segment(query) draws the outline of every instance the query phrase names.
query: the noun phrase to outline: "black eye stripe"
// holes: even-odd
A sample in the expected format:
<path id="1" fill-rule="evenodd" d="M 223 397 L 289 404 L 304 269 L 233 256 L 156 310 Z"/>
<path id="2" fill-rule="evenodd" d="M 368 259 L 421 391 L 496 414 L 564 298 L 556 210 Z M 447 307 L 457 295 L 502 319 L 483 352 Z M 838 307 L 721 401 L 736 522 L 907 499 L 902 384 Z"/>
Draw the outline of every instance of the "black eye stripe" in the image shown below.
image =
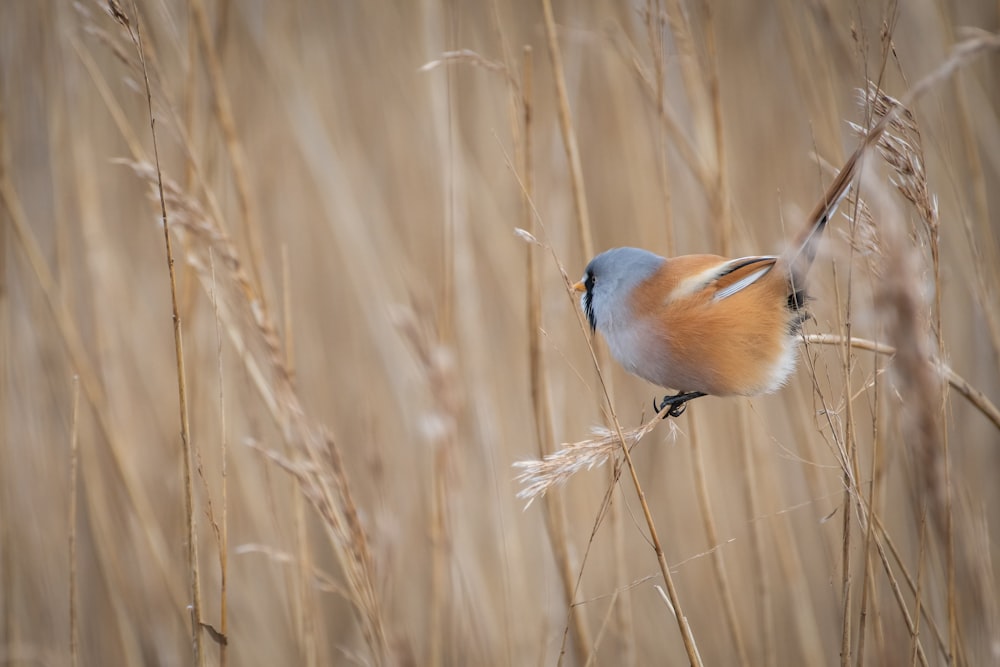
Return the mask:
<path id="1" fill-rule="evenodd" d="M 585 314 L 592 330 L 596 330 L 596 318 L 593 305 L 593 293 L 592 289 L 594 283 L 593 276 L 588 274 L 585 280 L 586 293 L 583 296 L 583 304 Z"/>

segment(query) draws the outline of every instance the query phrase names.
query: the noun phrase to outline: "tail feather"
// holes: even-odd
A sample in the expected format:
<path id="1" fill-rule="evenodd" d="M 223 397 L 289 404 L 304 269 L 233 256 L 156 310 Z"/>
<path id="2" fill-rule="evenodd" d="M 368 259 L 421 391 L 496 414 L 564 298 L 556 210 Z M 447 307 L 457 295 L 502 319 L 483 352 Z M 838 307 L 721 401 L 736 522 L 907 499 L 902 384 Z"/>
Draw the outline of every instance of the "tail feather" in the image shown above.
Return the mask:
<path id="1" fill-rule="evenodd" d="M 797 291 L 803 288 L 807 272 L 815 258 L 818 242 L 827 223 L 856 178 L 865 154 L 876 145 L 891 123 L 917 99 L 938 82 L 949 77 L 961 66 L 984 51 L 1000 48 L 1000 35 L 981 32 L 976 36 L 959 43 L 953 48 L 950 56 L 935 69 L 915 84 L 869 131 L 861 143 L 842 168 L 809 219 L 809 223 L 789 252 L 782 256 L 781 261 L 791 276 L 793 290 Z"/>
<path id="2" fill-rule="evenodd" d="M 826 225 L 850 190 L 859 173 L 864 157 L 870 149 L 876 145 L 892 121 L 904 107 L 898 106 L 893 107 L 868 132 L 860 144 L 841 169 L 809 217 L 807 226 L 798 237 L 788 253 L 781 259 L 790 274 L 793 286 L 799 291 L 804 287 L 806 275 L 815 258 L 820 240 Z"/>

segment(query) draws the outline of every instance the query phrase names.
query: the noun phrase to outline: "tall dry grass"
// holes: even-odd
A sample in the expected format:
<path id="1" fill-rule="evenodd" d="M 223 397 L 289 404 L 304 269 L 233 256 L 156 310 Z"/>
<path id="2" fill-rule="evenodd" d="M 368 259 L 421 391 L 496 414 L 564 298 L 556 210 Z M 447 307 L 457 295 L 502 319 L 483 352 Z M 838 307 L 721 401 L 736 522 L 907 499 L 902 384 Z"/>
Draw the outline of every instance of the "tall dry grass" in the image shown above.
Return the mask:
<path id="1" fill-rule="evenodd" d="M 893 100 L 856 93 L 871 81 L 897 100 L 947 57 L 967 26 L 997 31 L 996 3 L 691 3 L 277 3 L 143 2 L 4 3 L 0 17 L 0 660 L 12 664 L 188 664 L 195 636 L 205 664 L 969 664 L 1000 661 L 998 586 L 1000 404 L 999 55 L 990 52 L 929 89 L 866 162 L 861 193 L 833 223 L 811 277 L 814 300 L 798 373 L 778 395 L 753 399 L 697 399 L 682 417 L 646 428 L 624 464 L 615 422 L 632 438 L 659 390 L 621 372 L 596 340 L 593 356 L 558 264 L 574 279 L 593 250 L 632 244 L 667 253 L 780 251 L 858 140 L 848 122 L 869 128 Z M 607 427 L 602 467 L 577 472 L 525 510 L 513 464 L 588 440 L 593 426 Z M 192 510 L 188 518 L 170 282 L 165 262 L 161 198 L 171 236 L 189 422 Z M 143 60 L 162 174 L 155 168 Z"/>

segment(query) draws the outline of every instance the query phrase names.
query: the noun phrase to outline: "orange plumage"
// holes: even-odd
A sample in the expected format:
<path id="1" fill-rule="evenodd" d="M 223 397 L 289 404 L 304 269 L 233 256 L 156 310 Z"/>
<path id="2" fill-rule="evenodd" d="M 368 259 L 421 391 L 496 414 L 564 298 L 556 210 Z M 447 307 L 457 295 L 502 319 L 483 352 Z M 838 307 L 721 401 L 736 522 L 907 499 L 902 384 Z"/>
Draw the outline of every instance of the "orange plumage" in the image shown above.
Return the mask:
<path id="1" fill-rule="evenodd" d="M 632 292 L 631 301 L 634 315 L 640 322 L 648 320 L 652 335 L 649 348 L 650 364 L 640 375 L 659 385 L 716 395 L 750 395 L 777 388 L 785 378 L 776 381 L 774 369 L 788 353 L 788 340 L 798 316 L 786 306 L 788 293 L 784 280 L 772 271 L 776 257 L 763 257 L 701 289 L 688 293 L 682 288 L 684 279 L 726 262 L 724 258 L 711 255 L 691 255 L 665 260 L 663 268 Z M 745 288 L 717 302 L 714 297 L 720 290 L 757 270 L 765 269 L 768 273 Z"/>
<path id="2" fill-rule="evenodd" d="M 661 408 L 671 405 L 670 415 L 679 416 L 685 402 L 702 395 L 753 395 L 773 392 L 783 385 L 795 367 L 799 326 L 805 317 L 806 277 L 826 225 L 852 185 L 866 151 L 878 141 L 892 114 L 883 117 L 841 169 L 788 252 L 780 256 L 763 256 L 729 259 L 713 255 L 689 255 L 667 259 L 637 248 L 614 248 L 591 259 L 583 279 L 575 285 L 592 328 L 603 334 L 614 357 L 630 372 L 659 385 L 680 390 L 678 395 L 666 398 Z"/>

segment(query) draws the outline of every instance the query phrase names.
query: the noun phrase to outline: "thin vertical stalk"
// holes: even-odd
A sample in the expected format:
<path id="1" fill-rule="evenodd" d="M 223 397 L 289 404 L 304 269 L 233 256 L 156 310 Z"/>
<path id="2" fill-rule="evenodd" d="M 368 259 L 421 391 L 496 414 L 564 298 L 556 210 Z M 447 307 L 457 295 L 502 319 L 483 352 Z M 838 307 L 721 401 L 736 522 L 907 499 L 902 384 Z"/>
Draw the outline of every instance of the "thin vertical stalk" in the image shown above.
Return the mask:
<path id="1" fill-rule="evenodd" d="M 584 195 L 582 170 L 576 140 L 569 109 L 562 62 L 557 39 L 551 0 L 542 0 L 549 52 L 553 65 L 559 108 L 560 125 L 570 167 L 573 192 L 579 231 L 585 256 L 593 256 L 593 244 L 590 231 L 589 216 Z M 608 374 L 602 373 L 601 369 L 607 366 L 604 348 L 600 354 L 591 346 L 594 362 L 597 367 L 614 426 L 622 446 L 622 451 L 641 505 L 670 601 L 672 605 L 687 654 L 692 665 L 702 665 L 687 618 L 683 614 L 679 599 L 651 513 L 622 433 L 621 427 L 614 413 Z"/>
<path id="2" fill-rule="evenodd" d="M 143 73 L 145 93 L 150 125 L 163 231 L 170 288 L 179 404 L 180 430 L 182 445 L 184 493 L 187 534 L 187 554 L 192 614 L 192 648 L 195 665 L 204 665 L 201 627 L 203 622 L 202 617 L 197 533 L 194 512 L 192 456 L 184 358 L 183 331 L 178 305 L 175 270 L 162 179 L 160 171 L 158 150 L 150 87 L 137 8 L 133 0 L 133 10 L 136 26 L 132 28 L 124 14 L 116 17 L 129 31 L 137 50 Z"/>
<path id="3" fill-rule="evenodd" d="M 914 596 L 915 609 L 911 631 L 911 656 L 910 661 L 911 667 L 915 667 L 920 653 L 920 621 L 925 608 L 923 601 L 924 566 L 927 554 L 926 548 L 927 526 L 927 500 L 922 497 L 920 503 L 919 532 L 918 563 Z M 953 657 L 950 647 L 946 645 L 945 657 L 947 665 L 953 663 Z"/>
<path id="4" fill-rule="evenodd" d="M 944 462 L 945 523 L 944 527 L 945 537 L 948 614 L 950 642 L 953 653 L 961 653 L 962 648 L 959 642 L 959 627 L 956 582 L 955 539 L 953 497 L 951 476 L 952 470 L 947 420 L 948 412 L 947 408 L 949 383 L 944 375 L 938 372 L 941 398 L 940 417 L 937 423 Z M 932 321 L 937 341 L 937 356 L 940 364 L 946 357 L 942 316 L 942 288 L 940 257 L 940 229 L 935 208 L 930 219 L 925 219 L 930 242 L 935 293 Z"/>
<path id="5" fill-rule="evenodd" d="M 579 150 L 569 104 L 563 64 L 558 42 L 554 17 L 550 0 L 542 0 L 548 49 L 553 69 L 559 111 L 558 115 L 561 133 L 570 169 L 570 178 L 578 231 L 580 238 L 582 251 L 585 258 L 592 258 L 595 253 Z M 597 345 L 595 353 L 598 370 L 602 372 L 602 384 L 611 401 L 614 395 L 611 374 L 602 371 L 610 367 L 610 362 L 606 346 Z"/>
<path id="6" fill-rule="evenodd" d="M 443 472 L 443 448 L 438 446 L 434 453 L 433 476 L 433 494 L 431 499 L 432 513 L 430 531 L 430 539 L 432 548 L 430 610 L 427 665 L 443 665 L 444 626 L 443 619 L 443 608 L 446 595 L 444 590 L 446 574 L 445 560 L 446 554 L 443 509 L 444 503 L 441 476 Z"/>
<path id="7" fill-rule="evenodd" d="M 732 252 L 732 221 L 728 173 L 726 167 L 726 158 L 722 116 L 722 106 L 715 37 L 715 32 L 711 4 L 708 0 L 703 0 L 702 4 L 704 13 L 708 72 L 708 91 L 712 115 L 716 162 L 715 166 L 716 184 L 711 199 L 713 218 L 717 233 L 717 242 L 720 253 L 724 256 L 730 256 Z"/>
<path id="8" fill-rule="evenodd" d="M 11 469 L 7 460 L 7 449 L 9 441 L 10 407 L 8 401 L 8 381 L 11 371 L 9 364 L 11 359 L 10 342 L 12 338 L 7 264 L 12 253 L 9 241 L 8 227 L 15 222 L 5 193 L 10 161 L 8 152 L 4 105 L 5 100 L 0 99 L 0 205 L 4 220 L 0 220 L 0 259 L 4 264 L 4 269 L 0 271 L 0 424 L 4 424 L 0 441 L 0 478 Z M 16 623 L 12 607 L 15 600 L 12 545 L 13 538 L 10 518 L 7 514 L 9 502 L 7 496 L 9 485 L 4 478 L 0 488 L 0 618 L 0 644 L 10 649 L 15 649 Z"/>
<path id="9" fill-rule="evenodd" d="M 583 256 L 588 259 L 595 254 L 595 250 L 585 191 L 584 180 L 579 148 L 571 114 L 565 80 L 565 75 L 561 52 L 559 46 L 551 0 L 542 0 L 547 44 L 553 71 L 557 97 L 559 125 L 569 168 L 571 185 L 578 232 Z M 602 376 L 602 383 L 608 396 L 614 396 L 610 373 L 601 373 L 602 369 L 610 368 L 610 363 L 606 348 L 598 344 L 595 353 L 595 361 L 598 371 Z M 582 626 L 582 621 L 577 612 L 573 612 L 575 626 Z M 616 510 L 611 517 L 613 524 L 621 523 Z M 620 528 L 616 528 L 618 543 L 621 544 Z M 627 612 L 623 612 L 624 625 L 628 623 Z M 591 645 L 589 639 L 584 643 L 588 650 Z"/>
<path id="10" fill-rule="evenodd" d="M 712 549 L 711 555 L 713 568 L 724 606 L 726 621 L 740 664 L 746 666 L 750 664 L 744 641 L 743 635 L 721 549 L 716 548 L 719 544 L 719 540 L 705 476 L 703 454 L 697 427 L 698 420 L 692 418 L 689 422 L 689 437 L 692 451 L 691 464 L 700 509 L 709 549 Z"/>
<path id="11" fill-rule="evenodd" d="M 869 476 L 869 488 L 866 519 L 867 523 L 865 539 L 863 548 L 864 576 L 862 587 L 862 595 L 860 604 L 856 666 L 862 667 L 865 660 L 867 621 L 870 606 L 876 595 L 874 577 L 874 565 L 871 551 L 875 537 L 875 525 L 874 516 L 878 501 L 877 491 L 880 475 L 880 462 L 881 450 L 879 446 L 880 438 L 878 417 L 879 413 L 880 383 L 878 379 L 881 366 L 878 354 L 873 354 L 874 370 L 873 403 L 875 407 L 872 430 L 872 449 Z M 878 613 L 875 618 L 878 623 Z"/>
<path id="12" fill-rule="evenodd" d="M 597 659 L 598 649 L 603 639 L 605 632 L 609 626 L 612 614 L 618 606 L 618 600 L 620 592 L 617 588 L 612 594 L 605 616 L 601 624 L 597 635 L 595 639 L 594 649 L 590 654 L 584 667 L 591 667 L 596 664 Z"/>
<path id="13" fill-rule="evenodd" d="M 221 497 L 221 524 L 219 534 L 220 598 L 220 624 L 219 629 L 223 639 L 220 643 L 220 667 L 226 667 L 228 663 L 228 647 L 229 643 L 228 626 L 228 591 L 227 587 L 228 577 L 228 436 L 225 403 L 223 365 L 222 358 L 222 336 L 217 297 L 214 252 L 210 250 L 210 259 L 212 283 L 210 298 L 213 305 L 217 346 L 217 364 L 220 418 Z"/>
<path id="14" fill-rule="evenodd" d="M 79 377 L 74 375 L 73 386 L 72 422 L 70 444 L 69 531 L 69 587 L 70 657 L 72 667 L 76 667 L 79 663 L 79 634 L 77 610 L 78 606 L 77 591 L 77 553 L 78 455 Z"/>
<path id="15" fill-rule="evenodd" d="M 126 465 L 125 449 L 110 420 L 109 400 L 95 366 L 88 355 L 80 331 L 65 304 L 59 300 L 57 285 L 51 270 L 45 260 L 39 243 L 32 231 L 34 227 L 27 215 L 6 167 L 0 164 L 0 202 L 7 213 L 16 238 L 34 273 L 72 365 L 80 379 L 81 389 L 91 407 L 113 465 L 113 474 L 122 485 L 139 522 L 146 528 L 144 532 L 158 570 L 176 603 L 182 609 L 185 601 L 170 582 L 166 542 L 157 522 L 148 496 L 133 472 Z M 95 511 L 88 518 L 102 526 L 99 532 L 106 532 L 107 513 Z M 95 485 L 85 485 L 89 505 L 96 507 L 100 505 Z M 107 545 L 98 542 L 98 549 L 104 549 Z M 82 464 L 86 469 L 89 459 L 85 458 Z M 91 466 L 93 473 L 100 475 L 100 471 Z"/>
<path id="16" fill-rule="evenodd" d="M 521 137 L 519 125 L 521 106 L 518 89 L 510 75 L 515 66 L 512 60 L 511 52 L 500 14 L 498 0 L 491 0 L 490 4 L 493 27 L 503 55 L 503 61 L 508 75 L 505 79 L 507 83 L 507 106 L 512 142 L 515 147 L 515 165 L 521 165 L 523 160 L 518 148 L 521 144 Z M 504 648 L 504 661 L 510 665 L 512 661 L 512 636 L 511 632 L 512 596 L 508 551 L 503 550 L 502 555 L 504 566 L 502 579 L 504 588 L 502 605 Z M 503 543 L 506 544 L 505 526 L 503 518 L 503 511 L 500 500 L 503 494 L 500 488 L 498 475 L 493 474 L 493 489 L 495 501 L 495 515 L 503 536 Z M 490 463 L 495 473 L 497 466 L 493 457 L 497 453 L 493 450 Z"/>
<path id="17" fill-rule="evenodd" d="M 645 22 L 654 68 L 653 92 L 658 120 L 657 129 L 657 148 L 656 153 L 661 192 L 663 199 L 663 224 L 666 241 L 664 251 L 668 257 L 676 255 L 676 243 L 673 220 L 672 201 L 672 193 L 670 181 L 670 170 L 667 146 L 667 129 L 670 125 L 665 99 L 665 58 L 663 42 L 664 21 L 661 0 L 647 0 Z"/>
<path id="18" fill-rule="evenodd" d="M 746 406 L 742 402 L 738 408 L 741 439 L 741 465 L 746 482 L 744 486 L 746 507 L 751 535 L 751 543 L 753 551 L 754 581 L 755 598 L 757 602 L 757 612 L 763 644 L 761 665 L 775 665 L 774 628 L 771 595 L 760 522 L 755 520 L 760 514 L 760 502 L 757 475 L 757 465 Z"/>
<path id="19" fill-rule="evenodd" d="M 225 76 L 214 43 L 203 0 L 188 0 L 197 28 L 197 34 L 205 59 L 206 70 L 211 84 L 213 106 L 225 143 L 233 171 L 233 176 L 243 227 L 249 246 L 249 264 L 260 305 L 267 313 L 267 303 L 262 276 L 263 251 L 258 226 L 251 203 L 249 178 L 247 174 L 247 160 L 238 136 L 234 115 L 225 82 Z"/>
<path id="20" fill-rule="evenodd" d="M 317 649 L 314 622 L 315 613 L 310 582 L 312 577 L 313 565 L 305 509 L 305 497 L 301 480 L 294 478 L 291 489 L 297 562 L 294 609 L 302 656 L 303 664 L 313 667 L 317 664 Z M 282 291 L 283 349 L 285 366 L 288 371 L 289 382 L 295 382 L 296 373 L 295 360 L 294 332 L 291 303 L 291 278 L 287 244 L 283 244 L 281 250 Z"/>
<path id="21" fill-rule="evenodd" d="M 971 265 L 978 289 L 973 293 L 981 307 L 980 314 L 986 321 L 994 354 L 1000 354 L 1000 313 L 993 305 L 1000 287 L 1000 277 L 995 271 L 987 275 L 983 268 L 997 266 L 1000 255 L 991 215 L 980 144 L 975 135 L 966 86 L 962 77 L 956 76 L 950 83 L 955 110 L 953 117 L 957 124 L 968 169 L 967 177 L 961 177 L 958 182 L 965 184 L 967 198 L 973 202 L 971 215 L 961 215 L 966 238 L 974 260 Z M 944 28 L 947 39 L 954 40 L 955 29 L 951 19 L 951 4 L 942 0 L 936 2 L 940 23 Z M 977 235 L 972 228 L 974 224 L 979 227 Z"/>
<path id="22" fill-rule="evenodd" d="M 454 75 L 452 67 L 445 67 L 445 99 L 447 158 L 447 167 L 445 171 L 445 213 L 442 232 L 442 280 L 441 309 L 438 319 L 439 334 L 443 342 L 451 343 L 454 333 L 454 314 L 456 303 L 456 286 L 455 282 L 457 221 L 456 208 L 456 163 L 455 142 L 456 126 L 455 122 Z M 451 16 L 452 24 L 445 26 L 446 48 L 450 50 L 456 46 L 457 38 L 457 18 L 454 11 L 445 10 L 445 21 Z"/>
<path id="23" fill-rule="evenodd" d="M 451 552 L 449 541 L 448 491 L 446 487 L 449 454 L 444 439 L 433 442 L 433 460 L 431 477 L 430 518 L 431 565 L 429 633 L 426 659 L 429 665 L 443 664 L 445 653 L 445 607 L 450 605 L 451 598 L 448 575 Z M 443 221 L 443 270 L 441 307 L 437 320 L 437 332 L 440 343 L 449 344 L 454 336 L 456 293 L 455 279 L 457 222 L 456 207 L 456 153 L 455 142 L 456 128 L 453 72 L 451 67 L 445 67 L 445 100 L 447 156 L 445 174 L 445 213 Z M 443 5 L 443 17 L 446 48 L 452 50 L 457 39 L 457 17 L 453 7 Z"/>
<path id="24" fill-rule="evenodd" d="M 668 597 L 674 613 L 689 661 L 692 667 L 701 667 L 702 663 L 688 620 L 682 610 L 679 599 L 654 522 L 627 445 L 626 444 L 617 417 L 612 413 L 621 448 L 649 530 L 650 536 L 665 585 Z"/>
<path id="25" fill-rule="evenodd" d="M 538 277 L 539 269 L 534 247 L 527 246 L 527 281 L 529 352 L 531 392 L 538 452 L 540 457 L 548 453 L 554 441 L 551 403 L 541 335 L 542 327 L 541 290 Z M 548 494 L 544 500 L 545 523 L 574 632 L 574 645 L 577 660 L 582 662 L 591 657 L 592 638 L 586 619 L 586 606 L 573 604 L 575 565 L 570 553 L 566 528 L 566 509 L 560 494 Z M 533 116 L 533 53 L 530 46 L 524 46 L 521 88 L 523 131 L 521 139 L 522 205 L 523 227 L 532 234 L 536 233 L 534 216 L 530 204 L 534 196 L 534 168 L 532 136 Z"/>
<path id="26" fill-rule="evenodd" d="M 32 269 L 71 363 L 80 380 L 81 388 L 91 407 L 112 464 L 112 478 L 122 486 L 140 524 L 145 527 L 144 535 L 148 542 L 157 570 L 179 613 L 185 615 L 186 599 L 173 584 L 168 565 L 166 544 L 147 495 L 133 472 L 126 466 L 123 443 L 111 423 L 108 399 L 96 370 L 86 351 L 81 334 L 67 308 L 59 299 L 55 279 L 43 256 L 41 248 L 7 169 L 0 164 L 0 202 L 7 214 L 16 239 Z M 85 457 L 82 461 L 85 476 L 93 482 L 84 486 L 89 511 L 88 518 L 94 525 L 94 532 L 103 535 L 113 534 L 109 524 L 110 513 L 105 488 L 94 481 L 102 478 L 102 471 L 93 457 Z M 115 603 L 116 619 L 121 627 L 127 626 L 128 620 L 117 596 L 121 594 L 120 575 L 111 564 L 115 557 L 108 542 L 97 540 L 94 544 L 102 557 L 97 561 L 106 575 L 109 594 Z M 123 650 L 130 658 L 125 661 L 131 665 L 138 660 L 138 648 L 132 636 L 122 630 L 120 636 Z M 12 614 L 5 628 L 12 642 L 17 641 L 17 614 Z M 2 558 L 9 558 L 9 553 L 4 549 Z M 10 540 L 3 540 L 2 546 L 10 545 Z"/>
<path id="27" fill-rule="evenodd" d="M 620 446 L 649 531 L 649 539 L 652 544 L 667 591 L 667 598 L 678 626 L 691 667 L 700 667 L 702 663 L 689 623 L 683 612 L 655 524 L 635 467 L 610 395 L 604 376 L 598 364 L 597 353 L 593 345 L 588 345 L 592 361 L 597 369 L 609 416 L 615 435 Z M 576 314 L 582 331 L 587 329 L 581 312 L 577 309 Z M 565 286 L 569 294 L 574 294 L 568 278 L 563 271 Z M 667 409 L 666 405 L 657 417 L 665 417 Z"/>
<path id="28" fill-rule="evenodd" d="M 846 342 L 842 347 L 841 367 L 843 372 L 845 413 L 843 432 L 845 458 L 843 462 L 843 481 L 845 486 L 843 511 L 842 574 L 842 593 L 843 611 L 840 658 L 842 667 L 847 667 L 851 664 L 852 642 L 851 635 L 853 618 L 851 612 L 852 602 L 851 548 L 852 534 L 852 511 L 855 492 L 860 495 L 860 490 L 857 486 L 860 475 L 851 384 L 854 356 L 850 345 Z M 851 341 L 853 324 L 852 317 L 853 313 L 854 273 L 853 261 L 855 244 L 851 242 L 847 260 L 846 293 L 842 311 L 843 315 L 842 327 L 845 341 Z M 851 240 L 855 238 L 857 219 L 856 210 L 854 215 L 849 215 L 849 233 Z M 840 302 L 838 287 L 837 292 L 838 306 Z M 834 265 L 834 275 L 836 280 L 836 265 Z"/>
<path id="29" fill-rule="evenodd" d="M 187 46 L 184 63 L 185 77 L 180 110 L 177 114 L 178 125 L 185 128 L 190 132 L 194 132 L 194 121 L 196 109 L 198 74 L 197 64 L 198 52 L 197 29 L 194 13 L 189 7 L 186 30 Z M 193 273 L 181 267 L 181 286 L 180 311 L 185 319 L 189 317 L 195 305 L 196 280 Z M 197 167 L 192 153 L 184 151 L 184 184 L 186 190 L 193 192 L 197 175 Z"/>
<path id="30" fill-rule="evenodd" d="M 842 548 L 841 552 L 842 570 L 841 586 L 843 610 L 840 655 L 841 667 L 849 667 L 851 660 L 852 598 L 851 575 L 852 502 L 853 484 L 851 470 L 851 461 L 856 444 L 852 436 L 853 416 L 853 403 L 851 399 L 851 372 L 853 364 L 853 356 L 849 345 L 845 344 L 842 349 L 842 366 L 844 382 L 845 405 L 844 448 L 845 453 L 843 475 L 844 490 L 842 526 Z M 842 326 L 845 340 L 851 340 L 851 321 L 852 273 L 849 267 L 847 282 L 847 292 L 846 301 L 843 311 L 845 318 Z"/>
<path id="31" fill-rule="evenodd" d="M 572 121 L 565 81 L 564 67 L 559 46 L 551 0 L 542 0 L 546 36 L 549 53 L 552 64 L 556 89 L 561 133 L 570 171 L 573 199 L 583 255 L 588 259 L 595 254 L 587 202 L 585 195 L 583 172 L 577 140 Z"/>
<path id="32" fill-rule="evenodd" d="M 665 11 L 679 57 L 679 67 L 685 90 L 689 98 L 694 124 L 695 144 L 703 150 L 707 148 L 706 138 L 709 131 L 704 121 L 711 115 L 706 106 L 703 84 L 705 79 L 697 51 L 690 20 L 686 9 L 682 0 L 665 0 Z"/>
<path id="33" fill-rule="evenodd" d="M 867 631 L 867 622 L 870 604 L 875 593 L 874 588 L 873 572 L 874 566 L 870 551 L 874 532 L 874 522 L 869 518 L 865 532 L 864 543 L 862 554 L 864 566 L 859 615 L 859 622 L 857 636 L 856 667 L 864 666 Z M 868 507 L 869 511 L 873 511 L 874 489 L 869 491 Z M 874 479 L 871 483 L 874 488 Z"/>

